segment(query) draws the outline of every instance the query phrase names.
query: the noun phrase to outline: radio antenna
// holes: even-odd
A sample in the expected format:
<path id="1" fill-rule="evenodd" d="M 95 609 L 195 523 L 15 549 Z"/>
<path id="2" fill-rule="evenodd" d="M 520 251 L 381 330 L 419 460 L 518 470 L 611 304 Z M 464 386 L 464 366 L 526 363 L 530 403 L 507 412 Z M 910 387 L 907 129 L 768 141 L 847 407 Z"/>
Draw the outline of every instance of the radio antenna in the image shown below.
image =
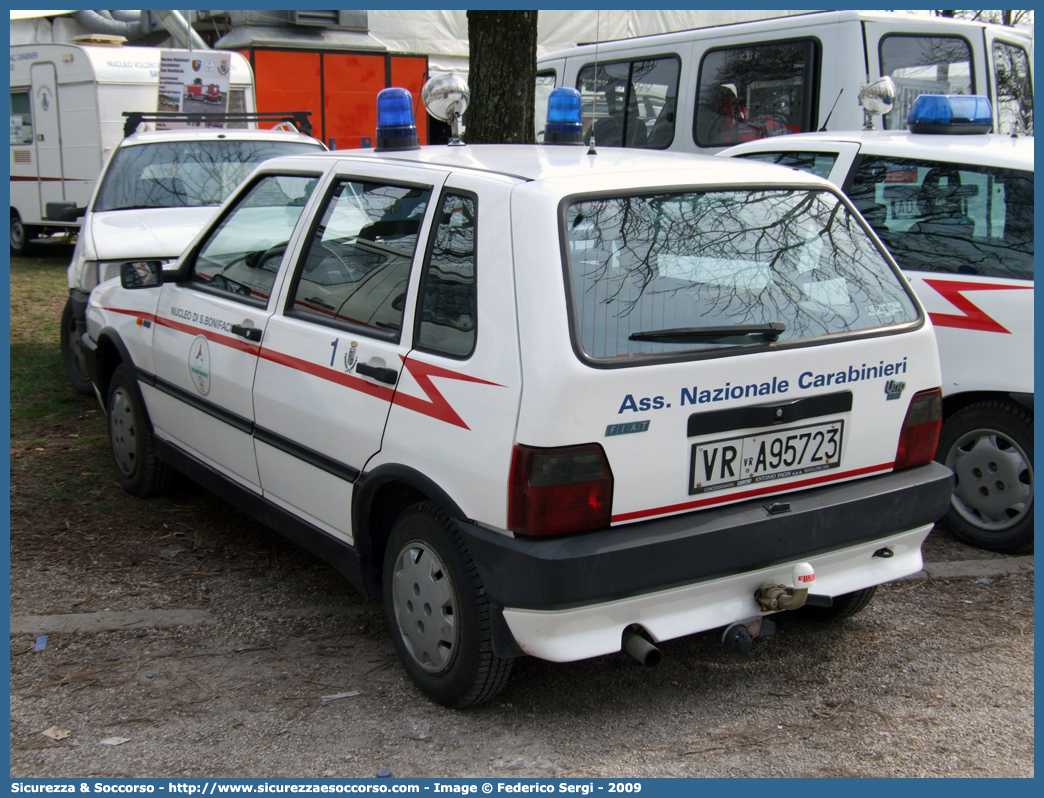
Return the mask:
<path id="1" fill-rule="evenodd" d="M 838 102 L 844 89 L 842 87 L 835 101 L 822 126 L 818 132 L 825 132 L 827 129 L 827 125 L 832 114 L 835 109 Z"/>
<path id="2" fill-rule="evenodd" d="M 591 129 L 590 144 L 588 152 L 589 155 L 596 154 L 596 142 L 594 130 L 595 121 L 597 117 L 598 68 L 598 51 L 600 36 L 600 10 L 596 10 L 596 30 L 595 53 L 593 84 L 593 99 Z"/>

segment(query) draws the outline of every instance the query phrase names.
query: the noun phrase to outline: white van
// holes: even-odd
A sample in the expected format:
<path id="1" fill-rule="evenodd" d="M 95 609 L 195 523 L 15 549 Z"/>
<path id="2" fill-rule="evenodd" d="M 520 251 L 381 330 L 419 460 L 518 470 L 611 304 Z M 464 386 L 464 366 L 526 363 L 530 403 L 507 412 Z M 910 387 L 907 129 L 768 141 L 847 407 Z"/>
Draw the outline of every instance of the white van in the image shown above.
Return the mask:
<path id="1" fill-rule="evenodd" d="M 156 112 L 160 50 L 154 48 L 83 46 L 64 44 L 29 44 L 11 46 L 10 211 L 12 256 L 26 254 L 32 238 L 46 230 L 76 229 L 80 224 L 76 211 L 86 206 L 109 154 L 123 138 L 124 112 Z M 253 76 L 247 60 L 238 54 L 232 54 L 228 111 L 254 112 Z"/>
<path id="2" fill-rule="evenodd" d="M 890 76 L 897 87 L 897 102 L 883 120 L 884 129 L 903 129 L 913 100 L 920 94 L 980 94 L 988 96 L 997 112 L 997 132 L 1033 134 L 1033 35 L 1004 26 L 882 12 L 830 11 L 586 45 L 545 55 L 538 63 L 536 120 L 544 119 L 548 94 L 557 86 L 581 90 L 586 139 L 593 133 L 598 145 L 713 153 L 722 148 L 758 138 L 820 130 L 854 130 L 864 126 L 864 114 L 858 102 L 861 87 L 880 76 Z"/>

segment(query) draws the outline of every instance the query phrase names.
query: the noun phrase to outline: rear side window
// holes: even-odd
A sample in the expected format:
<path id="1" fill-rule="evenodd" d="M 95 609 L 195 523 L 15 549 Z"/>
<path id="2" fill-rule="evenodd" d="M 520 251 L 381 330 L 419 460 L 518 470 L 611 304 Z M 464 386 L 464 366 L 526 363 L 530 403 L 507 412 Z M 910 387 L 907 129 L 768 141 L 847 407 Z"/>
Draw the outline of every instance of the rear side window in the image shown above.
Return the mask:
<path id="1" fill-rule="evenodd" d="M 909 112 L 915 99 L 922 94 L 975 94 L 971 63 L 971 46 L 965 39 L 957 37 L 934 37 L 902 34 L 883 36 L 880 46 L 881 74 L 891 77 L 896 84 L 896 101 L 891 112 L 883 116 L 885 129 L 905 130 Z"/>
<path id="2" fill-rule="evenodd" d="M 701 61 L 697 94 L 695 104 L 694 140 L 700 147 L 719 147 L 772 136 L 809 131 L 813 126 L 814 97 L 818 92 L 818 44 L 812 40 L 792 40 L 710 50 Z"/>
<path id="3" fill-rule="evenodd" d="M 848 193 L 903 269 L 910 270 L 1024 279 L 1033 279 L 1033 173 L 1028 171 L 885 157 L 865 156 L 861 162 Z"/>
<path id="4" fill-rule="evenodd" d="M 578 76 L 578 88 L 581 94 L 584 134 L 584 142 L 589 144 L 593 134 L 598 146 L 631 147 L 651 149 L 666 149 L 674 140 L 680 60 L 673 56 L 639 60 L 604 63 L 588 64 L 581 69 Z"/>
<path id="5" fill-rule="evenodd" d="M 837 153 L 794 151 L 779 151 L 777 152 L 757 152 L 738 156 L 751 160 L 794 168 L 827 179 L 838 157 Z"/>
<path id="6" fill-rule="evenodd" d="M 452 357 L 463 358 L 471 354 L 475 346 L 477 313 L 475 256 L 476 252 L 476 198 L 472 195 L 449 193 L 443 199 L 421 285 L 416 340 L 418 348 Z"/>
<path id="7" fill-rule="evenodd" d="M 998 132 L 1033 136 L 1034 127 L 1033 92 L 1030 78 L 1029 59 L 1026 50 L 1016 45 L 996 40 L 993 44 L 993 62 L 997 87 L 997 102 Z"/>
<path id="8" fill-rule="evenodd" d="M 823 191 L 782 189 L 680 193 L 582 199 L 567 205 L 563 222 L 569 268 L 575 339 L 584 356 L 611 364 L 621 359 L 715 350 L 765 344 L 774 325 L 780 341 L 805 341 L 822 336 L 915 321 L 918 312 L 899 280 L 856 218 L 834 194 Z"/>
<path id="9" fill-rule="evenodd" d="M 547 115 L 547 109 L 551 92 L 556 88 L 556 75 L 553 71 L 537 73 L 535 81 L 535 109 L 534 116 L 536 132 L 536 141 L 539 143 L 543 141 L 544 127 Z"/>
<path id="10" fill-rule="evenodd" d="M 420 229 L 430 196 L 430 188 L 392 185 L 369 181 L 341 180 L 334 184 L 297 271 L 288 304 L 288 314 L 393 341 L 399 340 L 411 265 Z"/>

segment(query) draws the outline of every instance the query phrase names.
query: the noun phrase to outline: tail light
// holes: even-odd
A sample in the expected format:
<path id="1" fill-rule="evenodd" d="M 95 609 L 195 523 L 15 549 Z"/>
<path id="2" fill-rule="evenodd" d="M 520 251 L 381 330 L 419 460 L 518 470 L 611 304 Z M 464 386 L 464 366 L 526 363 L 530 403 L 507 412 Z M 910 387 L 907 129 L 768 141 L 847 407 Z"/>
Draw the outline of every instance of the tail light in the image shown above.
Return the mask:
<path id="1" fill-rule="evenodd" d="M 936 453 L 942 421 L 942 399 L 941 388 L 916 393 L 912 398 L 902 428 L 895 458 L 894 469 L 898 470 L 924 464 L 931 461 Z"/>
<path id="2" fill-rule="evenodd" d="M 509 491 L 508 525 L 511 531 L 519 535 L 540 536 L 575 532 L 607 526 L 610 521 L 613 482 L 611 471 L 602 448 L 598 445 L 545 449 L 516 445 L 513 452 Z"/>

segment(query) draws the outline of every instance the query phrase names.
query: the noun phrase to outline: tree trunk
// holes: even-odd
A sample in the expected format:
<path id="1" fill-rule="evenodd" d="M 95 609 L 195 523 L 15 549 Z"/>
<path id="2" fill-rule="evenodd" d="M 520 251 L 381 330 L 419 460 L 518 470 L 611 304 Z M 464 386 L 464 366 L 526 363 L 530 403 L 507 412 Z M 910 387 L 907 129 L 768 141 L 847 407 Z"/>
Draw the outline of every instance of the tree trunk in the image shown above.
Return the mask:
<path id="1" fill-rule="evenodd" d="M 537 29 L 537 11 L 469 11 L 467 12 L 469 43 L 469 72 L 470 104 L 466 113 L 466 141 L 473 143 L 533 143 L 535 139 L 534 119 Z"/>

